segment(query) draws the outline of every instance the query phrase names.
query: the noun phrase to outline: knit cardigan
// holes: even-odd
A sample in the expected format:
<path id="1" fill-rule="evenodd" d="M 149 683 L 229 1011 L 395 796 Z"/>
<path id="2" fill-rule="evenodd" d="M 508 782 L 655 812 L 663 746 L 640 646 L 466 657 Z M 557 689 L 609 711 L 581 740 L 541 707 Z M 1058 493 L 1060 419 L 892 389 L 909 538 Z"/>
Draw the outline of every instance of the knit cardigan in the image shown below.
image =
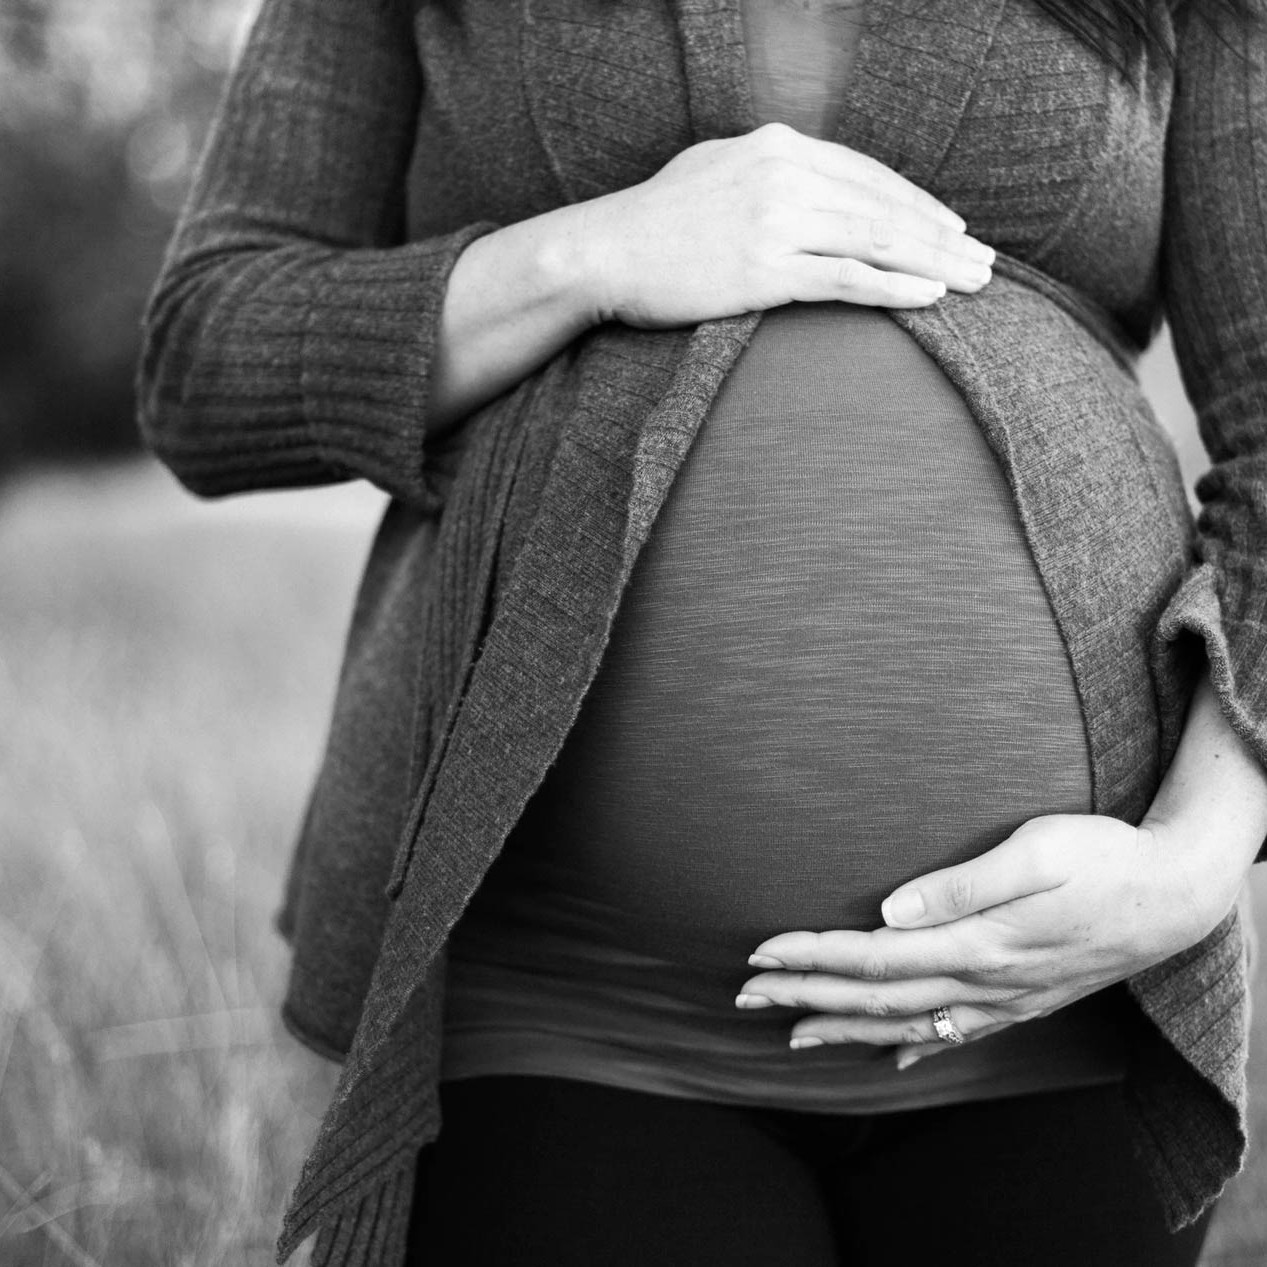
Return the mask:
<path id="1" fill-rule="evenodd" d="M 291 1199 L 278 1251 L 282 1260 L 315 1232 L 314 1264 L 401 1264 L 418 1152 L 439 1130 L 437 1086 L 445 938 L 562 744 L 601 656 L 629 570 L 722 379 L 761 319 L 757 312 L 664 332 L 599 325 L 440 441 L 428 437 L 426 401 L 438 314 L 449 271 L 466 244 L 497 226 L 644 180 L 687 144 L 752 128 L 738 0 L 459 0 L 415 10 L 410 0 L 263 0 L 150 303 L 139 388 L 146 438 L 189 488 L 208 495 L 365 477 L 392 494 L 357 599 L 327 749 L 296 849 L 279 924 L 295 948 L 284 1017 L 304 1042 L 343 1062 L 341 1079 Z M 931 355 L 963 394 L 1002 466 L 1068 652 L 1086 726 L 1096 811 L 1137 821 L 1172 754 L 1203 658 L 1231 726 L 1267 760 L 1267 37 L 1223 19 L 1175 18 L 1174 62 L 1149 54 L 1129 79 L 1116 74 L 1029 0 L 873 0 L 835 139 L 881 159 L 956 209 L 1001 255 L 990 286 L 891 317 Z M 1194 1218 L 1239 1167 L 1245 1144 L 1246 981 L 1243 930 L 1234 911 L 1204 941 L 1128 982 L 1153 1028 L 1125 1083 L 1140 1144 L 1174 1226 Z M 1170 448 L 1130 370 L 1165 312 L 1211 460 L 1194 526 Z"/>

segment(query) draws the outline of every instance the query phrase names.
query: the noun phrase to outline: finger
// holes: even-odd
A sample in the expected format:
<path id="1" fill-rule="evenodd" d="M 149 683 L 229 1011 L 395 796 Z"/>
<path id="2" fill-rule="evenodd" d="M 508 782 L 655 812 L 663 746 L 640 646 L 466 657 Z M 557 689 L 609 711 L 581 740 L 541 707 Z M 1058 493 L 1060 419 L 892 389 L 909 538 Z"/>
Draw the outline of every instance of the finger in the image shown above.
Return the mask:
<path id="1" fill-rule="evenodd" d="M 796 254 L 787 261 L 790 297 L 804 302 L 839 301 L 865 306 L 900 309 L 924 307 L 943 297 L 947 289 L 944 282 L 894 271 L 879 270 L 856 258 L 806 254 Z"/>
<path id="2" fill-rule="evenodd" d="M 950 249 L 939 241 L 928 241 L 896 227 L 893 221 L 885 218 L 817 211 L 803 213 L 798 223 L 798 244 L 813 254 L 854 257 L 876 267 L 944 282 L 950 288 L 970 293 L 980 289 L 993 277 L 989 266 Z"/>
<path id="3" fill-rule="evenodd" d="M 960 232 L 966 228 L 966 222 L 948 206 L 883 163 L 858 151 L 834 142 L 806 135 L 790 129 L 794 139 L 790 143 L 794 151 L 798 151 L 810 167 L 824 175 L 857 183 L 882 196 L 920 211 Z"/>
<path id="4" fill-rule="evenodd" d="M 901 203 L 861 186 L 824 177 L 820 174 L 791 167 L 796 174 L 787 191 L 799 204 L 812 211 L 876 221 L 891 227 L 893 235 L 906 235 L 952 255 L 969 259 L 979 264 L 992 265 L 996 258 L 996 251 L 987 244 L 916 207 Z"/>
<path id="5" fill-rule="evenodd" d="M 760 944 L 748 962 L 757 968 L 832 973 L 870 983 L 936 977 L 958 977 L 977 968 L 984 958 L 981 947 L 975 946 L 960 924 L 914 930 L 899 930 L 883 927 L 873 931 L 833 930 L 823 932 L 793 931 L 776 935 Z"/>
<path id="6" fill-rule="evenodd" d="M 920 1061 L 925 1060 L 947 1051 L 954 1050 L 954 1044 L 940 1042 L 932 1043 L 906 1044 L 898 1047 L 894 1055 L 894 1063 L 897 1071 L 904 1071 Z M 973 1036 L 974 1041 L 1011 1027 L 1015 1022 L 1008 1021 L 995 1024 Z"/>
<path id="7" fill-rule="evenodd" d="M 1021 897 L 1058 888 L 1068 878 L 1066 872 L 1053 865 L 1046 851 L 1037 848 L 1031 834 L 1014 835 L 995 848 L 966 863 L 932 872 L 895 890 L 881 905 L 882 916 L 890 927 L 904 929 L 922 928 L 947 923 Z"/>
<path id="8" fill-rule="evenodd" d="M 926 1011 L 949 1002 L 1003 1004 L 1021 989 L 1000 989 L 965 983 L 950 977 L 925 978 L 876 984 L 843 977 L 833 973 L 803 972 L 766 972 L 755 975 L 745 982 L 735 1000 L 737 1008 L 752 1010 L 775 1005 L 811 1011 L 882 1018 L 900 1017 Z"/>
<path id="9" fill-rule="evenodd" d="M 891 1019 L 818 1015 L 805 1018 L 792 1027 L 789 1045 L 797 1049 L 826 1044 L 863 1044 L 877 1046 L 923 1046 L 935 1044 L 950 1046 L 937 1037 L 931 1010 Z M 966 1042 L 979 1038 L 999 1024 L 1000 1018 L 988 1011 L 965 1005 L 956 1005 L 949 1009 L 952 1022 Z"/>

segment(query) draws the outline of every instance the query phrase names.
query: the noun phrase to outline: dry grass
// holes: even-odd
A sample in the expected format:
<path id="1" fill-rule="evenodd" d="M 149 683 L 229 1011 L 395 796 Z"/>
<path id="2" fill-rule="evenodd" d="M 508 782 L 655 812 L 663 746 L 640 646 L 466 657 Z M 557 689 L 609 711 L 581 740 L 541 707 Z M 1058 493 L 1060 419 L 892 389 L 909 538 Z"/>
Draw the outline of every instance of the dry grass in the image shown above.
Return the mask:
<path id="1" fill-rule="evenodd" d="M 377 501 L 359 492 L 252 499 L 209 508 L 188 500 L 144 465 L 97 478 L 43 477 L 2 491 L 0 500 L 0 1260 L 7 1267 L 81 1265 L 239 1267 L 270 1262 L 281 1204 L 331 1086 L 331 1069 L 280 1032 L 275 1013 L 285 971 L 284 947 L 270 927 L 292 833 L 321 739 L 352 587 Z M 1262 1161 L 1223 1212 L 1209 1262 L 1249 1264 L 1267 1258 L 1267 1228 L 1249 1193 L 1264 1190 Z M 1265 1082 L 1263 1016 L 1259 1009 L 1258 1082 Z"/>
<path id="2" fill-rule="evenodd" d="M 270 1263 L 279 1210 L 330 1084 L 330 1068 L 282 1034 L 274 1013 L 284 977 L 284 949 L 270 926 L 290 839 L 321 738 L 355 571 L 365 548 L 364 521 L 268 518 L 256 507 L 225 514 L 189 503 L 154 472 L 126 472 L 100 485 L 62 477 L 9 489 L 0 504 L 0 1005 L 0 1258 L 9 1267 L 56 1263 L 241 1265 Z"/>

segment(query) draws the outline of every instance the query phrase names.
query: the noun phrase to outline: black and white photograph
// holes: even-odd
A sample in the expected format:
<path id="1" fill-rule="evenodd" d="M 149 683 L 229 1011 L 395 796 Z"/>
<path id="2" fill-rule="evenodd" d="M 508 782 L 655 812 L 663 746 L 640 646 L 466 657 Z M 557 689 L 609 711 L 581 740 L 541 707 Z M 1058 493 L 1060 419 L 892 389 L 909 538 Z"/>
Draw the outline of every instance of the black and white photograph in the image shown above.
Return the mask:
<path id="1" fill-rule="evenodd" d="M 1267 0 L 0 0 L 0 1267 L 1264 1267 L 1267 1261 L 1267 786 Z"/>

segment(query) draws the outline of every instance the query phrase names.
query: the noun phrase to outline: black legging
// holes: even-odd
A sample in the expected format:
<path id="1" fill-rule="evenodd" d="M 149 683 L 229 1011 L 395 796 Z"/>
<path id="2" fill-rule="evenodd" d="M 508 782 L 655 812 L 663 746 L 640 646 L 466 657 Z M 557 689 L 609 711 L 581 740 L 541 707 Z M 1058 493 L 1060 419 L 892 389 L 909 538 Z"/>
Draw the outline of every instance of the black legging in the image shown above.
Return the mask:
<path id="1" fill-rule="evenodd" d="M 421 1157 L 409 1262 L 434 1267 L 913 1267 L 1194 1267 L 1209 1217 L 1173 1237 L 1165 1231 L 1161 1208 L 1130 1145 L 1120 1089 L 1111 1086 L 864 1117 L 731 1107 L 646 1094 L 554 1077 L 481 1077 L 442 1085 L 444 1125 L 440 1140 Z"/>

